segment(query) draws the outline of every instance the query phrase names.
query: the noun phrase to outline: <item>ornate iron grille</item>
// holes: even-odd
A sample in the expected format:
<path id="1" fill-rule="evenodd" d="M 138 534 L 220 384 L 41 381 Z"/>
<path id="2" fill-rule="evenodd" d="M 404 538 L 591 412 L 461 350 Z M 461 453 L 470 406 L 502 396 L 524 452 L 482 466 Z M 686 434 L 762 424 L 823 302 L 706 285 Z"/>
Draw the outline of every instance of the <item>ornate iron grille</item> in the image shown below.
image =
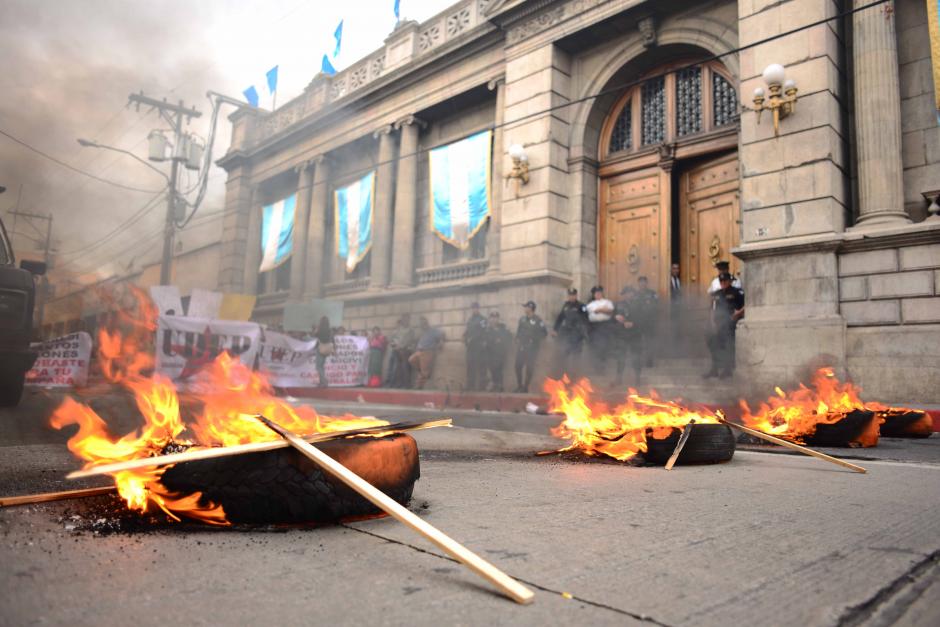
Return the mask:
<path id="1" fill-rule="evenodd" d="M 701 67 L 681 69 L 676 74 L 676 132 L 678 136 L 682 136 L 702 131 L 702 82 L 701 77 L 702 71 Z"/>
<path id="2" fill-rule="evenodd" d="M 738 120 L 739 116 L 737 95 L 733 85 L 717 72 L 712 72 L 712 90 L 714 107 L 713 122 L 716 127 L 723 126 L 734 123 Z"/>
<path id="3" fill-rule="evenodd" d="M 612 131 L 610 141 L 609 152 L 612 153 L 631 150 L 632 146 L 632 103 L 628 101 L 623 108 L 617 118 Z"/>
<path id="4" fill-rule="evenodd" d="M 641 136 L 643 145 L 658 144 L 663 142 L 665 135 L 665 112 L 666 108 L 665 93 L 665 77 L 657 77 L 644 83 L 641 90 Z"/>

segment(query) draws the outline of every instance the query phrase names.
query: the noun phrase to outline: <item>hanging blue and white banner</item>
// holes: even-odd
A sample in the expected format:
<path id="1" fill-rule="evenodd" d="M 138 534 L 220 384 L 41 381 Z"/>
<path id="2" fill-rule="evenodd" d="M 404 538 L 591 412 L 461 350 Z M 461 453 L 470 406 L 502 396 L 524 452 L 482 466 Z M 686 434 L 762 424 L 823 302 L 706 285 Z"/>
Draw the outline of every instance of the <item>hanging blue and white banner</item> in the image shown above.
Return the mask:
<path id="1" fill-rule="evenodd" d="M 461 249 L 467 249 L 470 240 L 485 223 L 490 213 L 491 161 L 491 131 L 487 130 L 459 141 L 430 151 L 430 201 L 431 229 L 446 242 Z"/>
<path id="2" fill-rule="evenodd" d="M 289 258 L 292 250 L 293 233 L 296 199 L 296 193 L 272 204 L 263 207 L 261 231 L 262 259 L 258 272 L 264 272 L 274 269 Z"/>
<path id="3" fill-rule="evenodd" d="M 352 272 L 368 252 L 372 244 L 372 233 L 374 194 L 374 170 L 350 185 L 336 190 L 334 196 L 337 250 L 339 257 L 345 260 L 347 272 Z"/>

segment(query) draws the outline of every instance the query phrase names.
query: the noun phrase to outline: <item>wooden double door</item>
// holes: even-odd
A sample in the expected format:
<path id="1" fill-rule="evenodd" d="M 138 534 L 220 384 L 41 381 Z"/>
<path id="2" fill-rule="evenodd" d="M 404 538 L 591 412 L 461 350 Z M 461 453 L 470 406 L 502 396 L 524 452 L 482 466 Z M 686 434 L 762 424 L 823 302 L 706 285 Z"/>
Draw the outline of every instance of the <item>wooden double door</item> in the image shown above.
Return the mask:
<path id="1" fill-rule="evenodd" d="M 738 262 L 729 252 L 739 243 L 738 162 L 736 151 L 687 163 L 677 162 L 670 171 L 656 166 L 627 171 L 602 178 L 600 188 L 600 217 L 598 226 L 599 276 L 610 298 L 615 299 L 624 286 L 636 287 L 639 277 L 645 276 L 664 302 L 668 301 L 670 265 L 678 261 L 685 300 L 691 308 L 701 308 L 709 284 L 715 275 L 714 262 L 720 259 L 730 261 L 733 273 L 738 271 Z"/>

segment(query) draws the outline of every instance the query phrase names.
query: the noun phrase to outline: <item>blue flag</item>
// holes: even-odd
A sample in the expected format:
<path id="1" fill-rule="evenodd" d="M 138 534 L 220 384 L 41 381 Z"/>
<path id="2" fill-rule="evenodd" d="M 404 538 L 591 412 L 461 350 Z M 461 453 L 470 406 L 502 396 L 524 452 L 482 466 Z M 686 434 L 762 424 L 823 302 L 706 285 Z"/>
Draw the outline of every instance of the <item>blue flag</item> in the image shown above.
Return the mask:
<path id="1" fill-rule="evenodd" d="M 272 204 L 263 207 L 261 235 L 262 243 L 262 260 L 258 272 L 265 272 L 277 267 L 289 258 L 292 250 L 293 230 L 296 199 L 296 194 L 292 194 L 286 198 Z"/>
<path id="2" fill-rule="evenodd" d="M 337 253 L 345 262 L 347 272 L 352 272 L 368 252 L 372 244 L 372 233 L 374 186 L 374 171 L 351 184 L 335 191 L 334 196 L 336 230 L 337 234 Z"/>
<path id="3" fill-rule="evenodd" d="M 328 75 L 336 75 L 336 70 L 330 62 L 328 57 L 325 53 L 322 58 L 321 65 L 321 72 Z"/>
<path id="4" fill-rule="evenodd" d="M 395 0 L 394 5 L 394 14 L 396 18 L 396 20 L 400 20 L 400 0 Z"/>
<path id="5" fill-rule="evenodd" d="M 276 65 L 267 72 L 266 74 L 268 89 L 271 94 L 275 93 L 277 91 L 278 73 L 278 66 Z"/>
<path id="6" fill-rule="evenodd" d="M 489 204 L 491 163 L 491 138 L 492 132 L 488 130 L 451 144 L 432 149 L 429 154 L 431 195 L 430 204 L 433 231 L 446 242 L 461 249 L 466 249 L 472 237 L 483 227 L 490 212 Z"/>
<path id="7" fill-rule="evenodd" d="M 343 20 L 341 20 L 336 29 L 334 35 L 336 42 L 334 51 L 332 55 L 334 59 L 339 55 L 341 47 L 342 34 L 343 28 Z"/>
<path id="8" fill-rule="evenodd" d="M 259 107 L 259 96 L 254 86 L 250 86 L 250 87 L 244 90 L 243 93 L 248 103 L 253 107 Z"/>

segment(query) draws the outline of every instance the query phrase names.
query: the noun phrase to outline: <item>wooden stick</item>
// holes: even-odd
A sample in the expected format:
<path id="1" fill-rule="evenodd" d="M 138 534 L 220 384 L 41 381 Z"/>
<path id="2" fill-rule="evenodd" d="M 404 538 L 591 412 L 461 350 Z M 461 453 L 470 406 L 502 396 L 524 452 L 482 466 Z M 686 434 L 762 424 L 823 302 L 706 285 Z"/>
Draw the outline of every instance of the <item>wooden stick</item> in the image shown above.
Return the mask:
<path id="1" fill-rule="evenodd" d="M 112 463 L 72 472 L 66 478 L 74 479 L 159 466 L 236 455 L 266 451 L 289 447 L 290 445 L 282 439 L 265 442 L 257 442 L 225 447 L 212 447 L 163 455 Z M 315 434 L 304 438 L 308 442 L 320 442 L 355 435 L 365 435 L 375 433 L 409 431 L 452 425 L 452 419 L 441 419 L 415 424 L 400 423 L 349 430 Z"/>
<path id="2" fill-rule="evenodd" d="M 676 446 L 665 466 L 665 470 L 671 470 L 676 462 L 691 434 L 692 427 L 695 423 L 695 419 L 692 419 L 683 430 L 680 436 Z"/>
<path id="3" fill-rule="evenodd" d="M 722 423 L 756 437 L 802 453 L 811 456 L 845 467 L 860 473 L 867 473 L 866 469 L 829 455 L 820 452 L 805 446 L 799 445 L 742 425 L 728 421 L 718 416 L 718 420 Z"/>
<path id="4" fill-rule="evenodd" d="M 420 534 L 473 571 L 490 582 L 511 599 L 521 604 L 531 603 L 534 597 L 533 592 L 485 560 L 420 518 L 378 489 L 373 486 L 340 463 L 289 431 L 258 414 L 257 419 L 277 433 L 294 447 L 331 474 L 388 514 Z"/>
<path id="5" fill-rule="evenodd" d="M 79 498 L 109 494 L 116 491 L 116 486 L 108 486 L 106 487 L 101 487 L 35 494 L 9 497 L 0 497 L 0 507 L 4 507 Z"/>

